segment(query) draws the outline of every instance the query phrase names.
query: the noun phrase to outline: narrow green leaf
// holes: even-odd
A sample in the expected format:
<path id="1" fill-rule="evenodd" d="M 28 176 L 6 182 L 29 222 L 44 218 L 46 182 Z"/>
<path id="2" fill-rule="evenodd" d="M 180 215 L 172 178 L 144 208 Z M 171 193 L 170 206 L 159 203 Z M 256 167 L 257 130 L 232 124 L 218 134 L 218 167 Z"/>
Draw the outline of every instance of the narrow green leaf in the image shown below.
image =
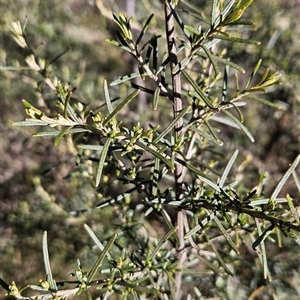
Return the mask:
<path id="1" fill-rule="evenodd" d="M 157 190 L 159 175 L 159 171 L 160 161 L 156 156 L 154 159 L 154 164 L 153 171 L 151 173 L 151 195 L 155 197 L 157 194 Z"/>
<path id="2" fill-rule="evenodd" d="M 222 92 L 222 100 L 220 101 L 225 102 L 227 97 L 228 81 L 228 77 L 229 67 L 227 64 L 224 69 L 223 85 Z"/>
<path id="3" fill-rule="evenodd" d="M 210 117 L 210 120 L 216 121 L 216 122 L 230 126 L 234 128 L 240 129 L 239 126 L 230 119 L 226 117 L 213 115 L 213 116 Z"/>
<path id="4" fill-rule="evenodd" d="M 200 8 L 199 5 L 195 4 L 188 0 L 181 0 L 181 2 L 185 4 L 185 6 L 189 8 L 191 10 L 183 10 L 182 12 L 186 13 L 197 20 L 201 20 L 202 21 L 208 25 L 211 25 L 211 23 L 208 19 L 207 21 L 207 16 L 204 14 L 203 9 Z"/>
<path id="5" fill-rule="evenodd" d="M 300 181 L 299 177 L 295 171 L 295 169 L 292 173 L 293 177 L 294 180 L 297 188 L 300 193 Z"/>
<path id="6" fill-rule="evenodd" d="M 214 134 L 216 133 L 211 134 L 211 135 L 193 126 L 190 126 L 189 128 L 190 130 L 195 132 L 199 135 L 202 136 L 208 140 L 220 146 L 224 145 L 223 144 L 223 142 Z M 212 131 L 209 132 L 212 133 Z"/>
<path id="7" fill-rule="evenodd" d="M 160 89 L 158 86 L 155 90 L 153 98 L 153 110 L 157 110 L 159 98 L 161 89 Z"/>
<path id="8" fill-rule="evenodd" d="M 272 74 L 271 74 L 262 82 L 251 88 L 249 91 L 256 90 L 264 90 L 264 88 L 277 84 L 278 84 L 279 78 L 282 75 L 277 72 L 276 72 Z"/>
<path id="9" fill-rule="evenodd" d="M 207 49 L 204 45 L 200 45 L 200 46 L 204 51 L 208 57 L 208 58 L 212 64 L 215 72 L 216 73 L 215 76 L 219 75 L 220 71 L 218 67 L 217 63 L 215 59 L 215 58 L 214 54 L 213 56 L 209 49 Z"/>
<path id="10" fill-rule="evenodd" d="M 85 144 L 82 144 L 78 145 L 78 148 L 88 150 L 98 151 L 102 151 L 103 150 L 103 146 L 101 145 Z"/>
<path id="11" fill-rule="evenodd" d="M 225 168 L 224 172 L 223 172 L 221 177 L 219 183 L 220 188 L 223 188 L 225 181 L 235 161 L 238 154 L 238 150 L 235 150 Z"/>
<path id="12" fill-rule="evenodd" d="M 107 80 L 104 80 L 104 94 L 107 107 L 109 114 L 112 113 L 113 110 L 110 97 L 107 83 Z"/>
<path id="13" fill-rule="evenodd" d="M 252 4 L 253 0 L 248 0 L 244 3 L 243 4 L 240 8 L 244 9 L 244 10 Z"/>
<path id="14" fill-rule="evenodd" d="M 8 66 L 0 66 L 0 70 L 12 70 L 10 71 L 18 70 L 16 71 L 23 70 L 29 70 L 33 68 L 30 67 L 25 67 L 27 66 L 21 67 L 23 66 L 18 67 Z"/>
<path id="15" fill-rule="evenodd" d="M 256 86 L 260 86 L 264 83 L 267 78 L 269 74 L 269 70 L 270 72 L 269 68 L 267 68 L 262 76 L 260 80 L 256 85 Z"/>
<path id="16" fill-rule="evenodd" d="M 116 79 L 110 83 L 110 86 L 113 86 L 127 81 L 140 76 L 140 73 L 133 73 L 129 75 L 122 76 Z"/>
<path id="17" fill-rule="evenodd" d="M 91 283 L 97 271 L 102 264 L 103 261 L 108 252 L 112 246 L 117 236 L 117 234 L 114 234 L 111 239 L 110 239 L 105 247 L 99 256 L 97 260 L 88 274 L 87 279 L 87 284 Z"/>
<path id="18" fill-rule="evenodd" d="M 207 241 L 212 250 L 215 254 L 217 259 L 221 265 L 222 265 L 224 269 L 229 275 L 234 276 L 234 275 L 230 269 L 229 269 L 224 261 L 220 255 L 218 250 L 217 250 L 215 246 L 211 241 L 207 235 L 205 234 Z"/>
<path id="19" fill-rule="evenodd" d="M 230 11 L 233 5 L 235 4 L 236 0 L 230 0 L 227 4 L 224 9 L 221 13 L 223 17 L 223 19 L 225 18 Z"/>
<path id="20" fill-rule="evenodd" d="M 131 101 L 139 94 L 140 90 L 136 90 L 132 93 L 125 99 L 111 112 L 109 116 L 107 116 L 103 122 L 103 126 L 106 126 L 117 114 L 117 113 Z"/>
<path id="21" fill-rule="evenodd" d="M 193 276 L 198 276 L 200 277 L 204 275 L 213 275 L 213 272 L 210 270 L 201 270 L 196 268 L 196 269 L 183 268 L 179 270 L 181 271 L 180 272 L 186 276 L 188 275 Z"/>
<path id="22" fill-rule="evenodd" d="M 241 67 L 238 65 L 227 59 L 225 59 L 221 57 L 211 54 L 216 61 L 233 68 L 237 70 L 242 73 L 245 73 L 245 70 Z"/>
<path id="23" fill-rule="evenodd" d="M 214 35 L 214 38 L 222 40 L 224 40 L 232 42 L 243 43 L 256 45 L 260 45 L 260 42 L 255 40 L 249 39 L 245 39 L 234 37 L 228 37 L 225 35 L 217 34 L 219 35 Z"/>
<path id="24" fill-rule="evenodd" d="M 211 21 L 212 28 L 213 27 L 215 27 L 219 24 L 214 24 L 217 22 L 215 22 L 219 14 L 219 10 L 218 7 L 219 1 L 217 0 L 213 0 L 212 5 Z"/>
<path id="25" fill-rule="evenodd" d="M 274 225 L 272 225 L 263 232 L 262 231 L 260 222 L 255 217 L 255 222 L 257 229 L 259 237 L 253 244 L 252 246 L 254 250 L 259 244 L 260 246 L 260 253 L 259 258 L 263 266 L 263 271 L 264 277 L 266 280 L 269 276 L 269 280 L 270 278 L 271 280 L 270 275 L 268 268 L 266 251 L 264 241 L 267 236 L 271 233 L 274 227 Z"/>
<path id="26" fill-rule="evenodd" d="M 140 42 L 148 28 L 152 19 L 154 15 L 155 14 L 151 14 L 145 23 L 141 32 L 138 38 L 137 39 L 136 44 L 136 48 L 137 48 Z"/>
<path id="27" fill-rule="evenodd" d="M 251 201 L 250 204 L 252 206 L 259 206 L 268 204 L 270 201 L 269 197 L 264 199 L 256 199 Z M 286 198 L 277 198 L 273 200 L 274 202 L 274 203 L 278 204 L 283 203 L 287 203 L 287 202 Z"/>
<path id="28" fill-rule="evenodd" d="M 188 25 L 184 25 L 184 30 L 186 31 L 190 31 L 188 32 L 195 34 L 193 35 L 199 36 L 200 32 L 196 29 L 193 27 Z"/>
<path id="29" fill-rule="evenodd" d="M 140 52 L 141 53 L 145 50 L 148 45 L 148 51 L 153 51 L 151 50 L 156 49 L 152 46 L 156 43 L 157 43 L 157 39 L 161 37 L 160 35 L 157 36 L 155 35 L 153 36 L 141 47 Z M 147 62 L 148 64 L 149 60 L 149 57 L 146 61 L 145 59 L 145 63 Z"/>
<path id="30" fill-rule="evenodd" d="M 215 135 L 211 135 L 207 133 L 202 130 L 200 130 L 197 128 L 193 126 L 192 127 L 191 125 L 190 130 L 197 132 L 200 136 L 204 136 L 203 137 L 217 145 L 222 146 L 223 146 L 224 143 L 214 134 Z"/>
<path id="31" fill-rule="evenodd" d="M 218 266 L 214 265 L 213 261 L 212 263 L 210 262 L 206 259 L 205 259 L 203 255 L 199 255 L 197 254 L 195 255 L 199 260 L 201 262 L 210 269 L 216 274 L 220 274 L 220 270 Z"/>
<path id="32" fill-rule="evenodd" d="M 73 127 L 69 127 L 65 128 L 66 129 L 60 131 L 60 132 L 56 137 L 54 141 L 54 144 L 57 145 L 58 145 L 64 135 L 69 134 L 72 128 Z"/>
<path id="33" fill-rule="evenodd" d="M 211 213 L 211 214 L 207 216 L 204 220 L 200 220 L 200 222 L 189 231 L 185 234 L 185 238 L 188 238 L 192 236 L 198 232 L 199 230 L 203 230 L 207 224 L 213 220 L 216 216 L 215 213 Z M 197 221 L 199 222 L 199 220 Z"/>
<path id="34" fill-rule="evenodd" d="M 47 131 L 34 133 L 32 136 L 35 137 L 48 137 L 52 136 L 50 137 L 56 136 L 62 131 L 60 130 L 56 130 L 54 131 Z"/>
<path id="35" fill-rule="evenodd" d="M 296 222 L 299 224 L 300 224 L 300 217 L 298 212 L 293 203 L 293 199 L 291 198 L 289 194 L 287 194 L 286 197 L 287 202 L 291 212 L 292 213 L 294 217 Z"/>
<path id="36" fill-rule="evenodd" d="M 244 88 L 245 92 L 247 90 L 255 75 L 260 67 L 262 60 L 263 59 L 259 59 L 259 60 L 253 70 Z"/>
<path id="37" fill-rule="evenodd" d="M 288 169 L 282 177 L 275 188 L 270 198 L 270 200 L 274 200 L 278 195 L 283 186 L 289 177 L 293 172 L 298 165 L 300 161 L 300 154 L 299 154 Z"/>
<path id="38" fill-rule="evenodd" d="M 236 95 L 238 95 L 240 91 L 239 82 L 237 73 L 235 73 L 234 76 L 235 76 L 236 90 Z"/>
<path id="39" fill-rule="evenodd" d="M 281 230 L 277 227 L 275 229 L 276 232 L 277 244 L 279 248 L 282 248 L 282 234 Z"/>
<path id="40" fill-rule="evenodd" d="M 84 228 L 86 229 L 88 233 L 91 237 L 95 243 L 101 251 L 105 251 L 104 250 L 105 247 L 103 245 L 92 230 L 87 224 L 84 224 Z M 107 258 L 110 260 L 112 260 L 112 258 L 108 251 L 106 253 Z"/>
<path id="41" fill-rule="evenodd" d="M 149 146 L 143 141 L 141 139 L 136 142 L 136 145 L 150 153 L 155 157 L 156 157 L 162 161 L 169 167 L 171 171 L 174 170 L 174 166 L 172 163 L 170 158 L 165 156 L 160 153 L 158 148 L 154 145 L 155 148 L 153 148 Z"/>
<path id="42" fill-rule="evenodd" d="M 239 251 L 229 235 L 228 234 L 226 230 L 223 226 L 219 219 L 217 218 L 218 217 L 214 218 L 215 223 L 216 223 L 226 240 L 234 251 L 238 254 L 239 254 Z"/>
<path id="43" fill-rule="evenodd" d="M 188 73 L 184 70 L 182 70 L 182 72 L 188 81 L 192 86 L 194 89 L 209 108 L 214 109 L 216 109 L 215 108 L 209 99 L 197 84 Z"/>
<path id="44" fill-rule="evenodd" d="M 44 231 L 43 238 L 43 256 L 45 269 L 48 283 L 49 283 L 50 289 L 52 291 L 57 291 L 58 289 L 55 281 L 53 278 L 50 264 L 48 248 L 47 239 L 47 231 Z"/>
<path id="45" fill-rule="evenodd" d="M 78 118 L 76 113 L 69 103 L 71 99 L 72 95 L 72 91 L 71 93 L 70 91 L 66 93 L 60 85 L 60 88 L 57 88 L 57 92 L 58 92 L 60 97 L 58 98 L 60 99 L 63 106 L 64 106 L 64 110 L 63 115 L 65 119 L 69 119 L 68 118 L 77 123 L 80 123 L 80 119 Z"/>
<path id="46" fill-rule="evenodd" d="M 166 241 L 176 232 L 177 228 L 178 227 L 174 227 L 172 228 L 164 235 L 155 248 L 152 252 L 150 256 L 150 260 L 153 260 L 157 253 L 161 248 Z"/>
<path id="47" fill-rule="evenodd" d="M 105 39 L 105 43 L 106 42 L 113 45 L 118 47 L 130 53 L 132 53 L 132 50 L 127 46 L 125 46 L 118 42 L 112 39 Z"/>
<path id="48" fill-rule="evenodd" d="M 209 123 L 209 122 L 204 119 L 203 120 L 209 131 L 215 140 L 215 142 L 219 145 L 223 145 L 223 142 L 217 137 Z"/>
<path id="49" fill-rule="evenodd" d="M 73 109 L 70 105 L 69 103 L 71 98 L 72 93 L 70 92 L 68 92 L 65 98 L 64 104 L 63 102 L 64 108 L 63 115 L 66 120 L 68 117 L 68 109 L 70 109 L 70 115 L 72 115 L 72 112 L 75 116 L 75 111 Z"/>
<path id="50" fill-rule="evenodd" d="M 191 106 L 186 106 L 185 108 L 181 110 L 181 111 L 172 121 L 158 136 L 154 139 L 154 143 L 156 143 L 158 142 L 174 128 L 177 123 L 179 119 L 183 118 L 183 116 L 189 112 L 191 108 Z"/>
<path id="51" fill-rule="evenodd" d="M 170 232 L 175 228 L 176 230 L 176 227 L 174 227 L 173 223 L 171 219 L 171 218 L 166 210 L 162 208 L 161 211 L 161 213 L 167 225 L 170 230 Z M 177 234 L 174 235 L 176 240 L 177 244 L 179 243 L 179 238 Z"/>
<path id="52" fill-rule="evenodd" d="M 199 179 L 201 180 L 210 186 L 217 191 L 221 192 L 220 191 L 220 189 L 218 185 L 206 177 L 206 175 L 197 168 L 190 164 L 185 161 L 186 160 L 177 159 L 177 161 L 194 173 L 198 175 Z"/>
<path id="53" fill-rule="evenodd" d="M 102 151 L 100 155 L 99 162 L 97 170 L 96 177 L 95 185 L 97 188 L 101 180 L 101 177 L 105 161 L 106 157 L 107 157 L 107 153 L 109 149 L 110 144 L 112 140 L 109 138 L 108 138 L 105 143 L 103 147 Z"/>
<path id="54" fill-rule="evenodd" d="M 223 110 L 224 113 L 239 127 L 245 134 L 250 140 L 252 142 L 256 141 L 254 139 L 254 138 L 245 126 L 236 118 L 231 113 L 226 110 Z"/>
<path id="55" fill-rule="evenodd" d="M 261 103 L 277 109 L 281 109 L 280 105 L 276 104 L 273 103 L 265 99 L 259 97 L 247 95 L 246 97 L 252 100 L 254 100 Z"/>
<path id="56" fill-rule="evenodd" d="M 44 122 L 44 121 L 32 119 L 26 119 L 25 121 L 21 121 L 15 122 L 12 123 L 13 126 L 23 127 L 38 126 L 47 126 L 49 125 Z"/>
<path id="57" fill-rule="evenodd" d="M 259 59 L 254 68 L 253 72 L 253 76 L 256 74 L 260 67 L 262 60 L 263 59 Z"/>
<path id="58" fill-rule="evenodd" d="M 241 111 L 236 104 L 232 101 L 232 102 L 229 103 L 227 107 L 226 105 L 226 108 L 224 106 L 224 110 L 231 107 L 229 106 L 231 106 L 235 109 L 238 114 L 239 118 L 239 120 L 242 124 L 244 122 L 244 118 L 242 113 Z"/>
<path id="59" fill-rule="evenodd" d="M 239 20 L 237 21 L 232 24 L 228 24 L 228 26 L 234 25 L 233 26 L 241 25 L 254 26 L 255 24 L 254 22 L 250 21 Z"/>

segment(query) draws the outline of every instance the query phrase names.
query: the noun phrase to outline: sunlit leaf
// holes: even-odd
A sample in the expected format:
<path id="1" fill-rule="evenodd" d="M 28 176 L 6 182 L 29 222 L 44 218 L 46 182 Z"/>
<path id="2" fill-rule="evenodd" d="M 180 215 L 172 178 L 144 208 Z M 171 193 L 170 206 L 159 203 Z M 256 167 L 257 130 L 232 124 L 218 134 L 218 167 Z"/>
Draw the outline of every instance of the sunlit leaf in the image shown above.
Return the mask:
<path id="1" fill-rule="evenodd" d="M 111 101 L 108 88 L 107 82 L 108 81 L 104 80 L 104 94 L 107 107 L 109 113 L 112 113 L 113 109 L 111 103 Z"/>
<path id="2" fill-rule="evenodd" d="M 139 44 L 144 35 L 147 30 L 154 15 L 155 14 L 151 14 L 145 23 L 141 32 L 138 38 L 137 37 L 136 46 L 137 48 Z"/>
<path id="3" fill-rule="evenodd" d="M 286 182 L 290 176 L 296 168 L 298 165 L 300 161 L 300 153 L 295 159 L 288 169 L 282 177 L 276 186 L 270 198 L 271 199 L 276 199 L 279 193 L 283 186 Z"/>
<path id="4" fill-rule="evenodd" d="M 258 70 L 261 64 L 262 60 L 261 58 L 257 63 L 252 72 L 248 80 L 245 85 L 244 90 L 247 90 L 254 77 Z"/>
<path id="5" fill-rule="evenodd" d="M 101 180 L 102 173 L 109 148 L 109 147 L 111 143 L 111 139 L 109 138 L 108 138 L 105 143 L 103 147 L 102 151 L 100 155 L 97 171 L 96 174 L 96 178 L 95 185 L 97 188 Z"/>
<path id="6" fill-rule="evenodd" d="M 228 234 L 226 230 L 222 224 L 219 220 L 218 218 L 214 218 L 214 222 L 216 223 L 226 240 L 234 251 L 238 254 L 239 254 L 239 251 L 237 247 L 231 238 Z"/>
<path id="7" fill-rule="evenodd" d="M 105 247 L 103 245 L 92 230 L 87 224 L 84 224 L 84 226 L 88 233 L 90 235 L 94 242 L 98 247 L 101 251 L 105 251 L 104 250 Z M 112 259 L 112 258 L 108 251 L 107 250 L 106 255 L 108 259 Z"/>
<path id="8" fill-rule="evenodd" d="M 182 70 L 182 72 L 188 81 L 192 86 L 194 89 L 209 108 L 215 109 L 214 105 L 213 105 L 209 99 L 197 84 L 188 73 L 184 70 Z"/>
<path id="9" fill-rule="evenodd" d="M 57 291 L 57 289 L 58 289 L 55 281 L 53 278 L 50 264 L 48 248 L 47 237 L 47 232 L 45 231 L 43 235 L 43 256 L 45 269 L 47 277 L 47 280 L 49 284 L 51 292 L 52 291 Z"/>
<path id="10" fill-rule="evenodd" d="M 158 142 L 164 137 L 174 128 L 178 121 L 180 119 L 186 114 L 190 111 L 191 107 L 192 106 L 186 106 L 185 108 L 181 110 L 181 111 L 172 121 L 155 139 L 154 142 L 156 143 Z"/>
<path id="11" fill-rule="evenodd" d="M 60 132 L 56 137 L 54 141 L 54 144 L 57 145 L 58 145 L 64 135 L 70 134 L 70 129 L 71 131 L 72 127 L 67 127 L 69 128 L 65 128 L 65 129 L 60 131 Z"/>
<path id="12" fill-rule="evenodd" d="M 223 64 L 230 67 L 235 69 L 242 73 L 245 73 L 245 70 L 243 68 L 238 65 L 227 59 L 225 59 L 216 55 L 211 54 L 211 55 L 214 59 L 214 60 Z M 204 55 L 202 54 L 200 53 L 200 55 Z"/>
<path id="13" fill-rule="evenodd" d="M 139 94 L 140 90 L 136 90 L 131 94 L 118 105 L 109 115 L 110 116 L 107 116 L 103 122 L 103 126 L 105 126 L 117 115 L 120 110 L 124 107 L 131 101 Z"/>
<path id="14" fill-rule="evenodd" d="M 78 144 L 78 148 L 88 150 L 97 151 L 101 151 L 103 150 L 103 146 L 101 145 L 96 145 L 84 144 L 80 144 L 79 146 Z"/>
<path id="15" fill-rule="evenodd" d="M 273 103 L 265 99 L 258 97 L 250 95 L 245 96 L 250 99 L 261 103 L 277 109 L 280 109 L 281 108 L 280 105 Z"/>
<path id="16" fill-rule="evenodd" d="M 32 119 L 26 119 L 25 121 L 13 122 L 12 125 L 15 126 L 23 127 L 38 126 L 45 126 L 49 125 L 44 122 L 44 121 Z"/>
<path id="17" fill-rule="evenodd" d="M 140 76 L 140 73 L 133 73 L 129 75 L 122 76 L 116 79 L 110 83 L 110 86 L 112 86 L 128 81 L 132 79 Z"/>
<path id="18" fill-rule="evenodd" d="M 93 279 L 96 274 L 97 270 L 99 269 L 102 264 L 105 257 L 106 256 L 108 255 L 108 252 L 112 246 L 117 236 L 117 234 L 114 234 L 110 240 L 108 242 L 99 256 L 97 260 L 94 264 L 92 268 L 88 274 L 87 279 L 87 283 L 90 283 Z"/>
<path id="19" fill-rule="evenodd" d="M 153 260 L 156 255 L 161 248 L 164 243 L 176 232 L 177 228 L 175 227 L 174 227 L 170 229 L 161 239 L 155 248 L 152 252 L 150 256 L 150 260 Z"/>
<path id="20" fill-rule="evenodd" d="M 214 38 L 228 41 L 232 42 L 243 43 L 256 45 L 260 45 L 260 42 L 255 40 L 250 39 L 246 39 L 234 37 L 229 37 L 231 36 L 227 37 L 226 35 L 215 35 Z"/>
<path id="21" fill-rule="evenodd" d="M 239 120 L 226 110 L 223 110 L 224 113 L 239 127 L 246 135 L 250 140 L 252 142 L 254 142 L 255 141 L 253 136 L 252 135 L 248 130 Z"/>
<path id="22" fill-rule="evenodd" d="M 216 76 L 220 73 L 217 63 L 215 59 L 215 56 L 211 54 L 210 50 L 208 49 L 203 45 L 201 45 L 201 47 L 204 51 L 208 57 L 213 66 L 214 70 L 216 74 L 215 74 Z"/>
<path id="23" fill-rule="evenodd" d="M 234 276 L 234 275 L 230 269 L 228 267 L 219 253 L 219 252 L 215 246 L 211 241 L 207 235 L 205 234 L 207 241 L 213 252 L 215 253 L 216 257 L 219 262 L 223 267 L 226 272 L 232 276 Z"/>
<path id="24" fill-rule="evenodd" d="M 292 213 L 294 217 L 296 222 L 299 224 L 300 224 L 300 217 L 298 212 L 293 203 L 293 199 L 291 198 L 289 194 L 287 194 L 286 199 L 291 212 Z"/>
<path id="25" fill-rule="evenodd" d="M 225 168 L 219 181 L 219 185 L 221 189 L 222 188 L 233 165 L 235 161 L 238 154 L 238 150 L 235 150 L 235 151 L 231 157 Z"/>

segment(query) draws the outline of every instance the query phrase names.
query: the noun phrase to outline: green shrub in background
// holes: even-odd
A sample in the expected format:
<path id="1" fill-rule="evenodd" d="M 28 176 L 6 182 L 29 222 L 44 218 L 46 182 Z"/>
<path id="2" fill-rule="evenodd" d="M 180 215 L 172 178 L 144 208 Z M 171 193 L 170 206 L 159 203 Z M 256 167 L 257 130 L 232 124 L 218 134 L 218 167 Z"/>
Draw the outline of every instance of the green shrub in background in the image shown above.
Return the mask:
<path id="1" fill-rule="evenodd" d="M 243 107 L 257 101 L 278 109 L 281 104 L 261 97 L 265 89 L 277 83 L 279 75 L 261 67 L 259 59 L 248 76 L 227 50 L 237 44 L 253 47 L 259 42 L 243 36 L 244 31 L 254 25 L 243 17 L 252 1 L 213 1 L 209 12 L 202 13 L 195 5 L 186 1 L 165 1 L 160 7 L 165 16 L 152 14 L 139 25 L 122 13 L 112 15 L 117 29 L 117 39 L 107 39 L 107 50 L 116 45 L 125 58 L 136 64 L 137 71 L 128 75 L 119 74 L 114 70 L 115 79 L 111 82 L 103 81 L 103 98 L 98 102 L 81 99 L 75 85 L 78 77 L 70 75 L 71 80 L 65 81 L 55 74 L 51 67 L 61 54 L 51 61 L 38 57 L 38 50 L 29 44 L 24 25 L 14 22 L 11 26 L 15 41 L 23 49 L 29 69 L 39 73 L 43 79 L 37 82 L 38 104 L 34 106 L 30 100 L 23 100 L 28 119 L 13 124 L 19 126 L 39 126 L 37 137 L 52 137 L 56 145 L 66 140 L 68 150 L 71 154 L 65 162 L 67 169 L 65 178 L 56 184 L 61 185 L 67 178 L 81 196 L 75 207 L 62 207 L 43 190 L 40 176 L 36 176 L 33 181 L 46 209 L 50 209 L 60 217 L 75 223 L 81 216 L 91 214 L 84 227 L 101 254 L 92 261 L 92 249 L 87 250 L 86 264 L 79 261 L 72 274 L 73 278 L 58 281 L 47 250 L 57 252 L 60 245 L 47 241 L 47 232 L 44 233 L 42 250 L 46 272 L 44 280 L 19 290 L 15 284 L 1 282 L 10 297 L 26 299 L 27 287 L 37 291 L 31 296 L 42 299 L 63 298 L 81 293 L 88 299 L 97 298 L 168 299 L 218 297 L 231 299 L 235 296 L 230 278 L 242 273 L 240 257 L 241 249 L 250 243 L 257 254 L 264 279 L 271 280 L 272 274 L 268 267 L 267 239 L 281 244 L 282 235 L 297 239 L 299 228 L 299 214 L 291 196 L 279 197 L 280 192 L 289 177 L 293 177 L 299 191 L 299 180 L 295 171 L 300 159 L 298 155 L 268 196 L 264 195 L 265 173 L 253 185 L 244 169 L 251 159 L 250 153 L 241 161 L 239 151 L 245 150 L 237 141 L 224 133 L 228 127 L 241 132 L 253 143 L 255 139 L 244 124 Z M 254 298 L 262 289 L 257 285 L 244 290 L 242 297 Z M 87 240 L 85 233 L 76 231 L 65 234 L 79 236 L 79 240 Z M 23 215 L 31 209 L 25 201 L 20 207 Z M 99 208 L 103 215 L 93 218 Z M 105 9 L 98 3 L 100 10 Z M 147 97 L 140 97 L 143 92 Z"/>

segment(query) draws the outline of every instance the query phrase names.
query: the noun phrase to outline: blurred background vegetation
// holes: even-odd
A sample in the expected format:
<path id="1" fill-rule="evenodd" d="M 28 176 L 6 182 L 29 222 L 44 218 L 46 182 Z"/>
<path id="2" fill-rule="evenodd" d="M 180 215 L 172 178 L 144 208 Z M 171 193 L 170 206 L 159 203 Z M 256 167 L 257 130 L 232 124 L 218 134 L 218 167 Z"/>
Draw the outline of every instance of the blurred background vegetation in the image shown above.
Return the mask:
<path id="1" fill-rule="evenodd" d="M 10 123 L 24 119 L 25 115 L 21 99 L 25 99 L 40 108 L 55 102 L 52 94 L 40 89 L 37 84 L 42 78 L 34 71 L 18 68 L 26 65 L 22 51 L 11 38 L 9 26 L 15 20 L 23 21 L 28 17 L 26 30 L 30 45 L 35 45 L 37 55 L 50 61 L 63 52 L 69 50 L 52 64 L 53 74 L 77 87 L 74 96 L 87 104 L 99 105 L 103 99 L 103 80 L 110 82 L 113 78 L 133 72 L 131 59 L 116 48 L 105 43 L 103 39 L 115 36 L 115 26 L 107 14 L 110 10 L 115 12 L 127 10 L 129 15 L 135 15 L 134 21 L 145 20 L 152 11 L 158 16 L 162 13 L 159 1 L 116 1 L 98 1 L 98 6 L 87 0 L 52 1 L 30 0 L 19 0 L 13 1 L 2 0 L 0 5 L 1 17 L 0 81 L 1 87 L 0 101 L 1 105 L 0 140 L 1 149 L 0 176 L 0 229 L 1 239 L 0 276 L 9 283 L 13 280 L 20 284 L 32 283 L 45 276 L 42 259 L 42 232 L 47 229 L 53 275 L 57 279 L 66 279 L 77 268 L 76 259 L 80 258 L 83 265 L 90 266 L 98 253 L 91 251 L 92 242 L 87 236 L 82 225 L 86 222 L 93 228 L 99 237 L 107 237 L 113 232 L 112 213 L 110 209 L 94 210 L 76 217 L 70 216 L 69 211 L 93 206 L 97 201 L 88 170 L 81 169 L 77 171 L 75 159 L 66 140 L 56 148 L 50 139 L 31 138 L 34 129 L 12 127 Z M 299 24 L 300 0 L 256 0 L 247 12 L 248 18 L 256 23 L 256 30 L 250 30 L 244 33 L 250 38 L 261 41 L 261 46 L 226 45 L 230 57 L 249 73 L 259 58 L 263 58 L 263 67 L 282 73 L 281 85 L 274 87 L 266 97 L 270 100 L 280 102 L 284 109 L 277 111 L 269 107 L 253 102 L 246 107 L 245 122 L 257 141 L 253 145 L 242 135 L 227 128 L 222 134 L 233 142 L 222 150 L 230 155 L 238 145 L 242 145 L 242 159 L 251 156 L 244 172 L 248 176 L 250 189 L 258 180 L 259 174 L 267 172 L 269 178 L 265 190 L 266 197 L 299 152 L 300 84 L 300 28 Z M 271 283 L 264 281 L 255 252 L 248 248 L 241 249 L 241 259 L 239 263 L 237 277 L 224 279 L 213 286 L 203 278 L 199 280 L 198 286 L 207 286 L 207 297 L 212 296 L 225 289 L 229 299 L 299 299 L 300 293 L 300 268 L 299 245 L 285 238 L 281 249 L 275 243 L 267 242 L 269 265 L 274 278 Z M 283 197 L 287 192 L 294 198 L 295 204 L 300 204 L 299 194 L 291 181 L 282 190 Z M 210 12 L 210 1 L 201 1 L 204 12 Z M 250 296 L 253 289 L 258 292 Z M 100 191 L 105 193 L 105 185 Z M 157 17 L 157 24 L 162 21 Z"/>

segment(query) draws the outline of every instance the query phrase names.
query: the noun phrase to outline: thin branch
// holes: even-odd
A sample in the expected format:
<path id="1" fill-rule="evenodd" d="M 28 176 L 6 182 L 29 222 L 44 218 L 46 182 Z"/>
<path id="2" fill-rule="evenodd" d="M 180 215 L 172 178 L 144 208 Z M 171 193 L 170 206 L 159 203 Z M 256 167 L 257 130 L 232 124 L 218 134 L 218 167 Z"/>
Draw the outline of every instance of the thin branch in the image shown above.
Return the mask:
<path id="1" fill-rule="evenodd" d="M 294 230 L 300 233 L 300 226 L 289 221 L 284 220 L 272 215 L 265 212 L 245 207 L 235 205 L 230 203 L 220 208 L 220 206 L 213 203 L 208 203 L 207 200 L 199 201 L 194 201 L 191 205 L 183 203 L 181 207 L 184 209 L 188 210 L 192 208 L 194 210 L 198 210 L 201 208 L 205 208 L 213 211 L 217 211 L 221 212 L 223 208 L 227 211 L 236 212 L 239 214 L 245 214 L 254 218 L 262 220 L 268 221 L 280 229 L 285 229 Z"/>
<path id="2" fill-rule="evenodd" d="M 174 70 L 178 63 L 175 39 L 174 32 L 174 17 L 172 11 L 174 8 L 174 3 L 170 0 L 165 0 L 164 5 L 165 12 L 166 32 L 166 36 L 168 45 L 168 49 L 170 64 L 172 80 L 172 90 L 173 114 L 174 118 L 181 112 L 182 108 L 181 90 L 181 86 L 180 71 L 174 74 L 173 70 Z M 178 263 L 177 268 L 180 270 L 184 265 L 186 261 L 187 257 L 186 251 L 184 249 L 184 217 L 185 211 L 180 209 L 177 214 L 177 220 L 179 244 L 177 247 L 177 253 Z M 183 183 L 183 165 L 176 163 L 175 168 L 174 175 L 175 181 L 176 201 L 183 201 L 183 191 L 182 187 Z M 175 142 L 180 138 L 182 139 L 183 123 L 182 117 L 180 118 L 174 127 L 175 131 Z M 181 292 L 182 276 L 180 271 L 175 275 L 176 287 L 176 299 L 179 299 L 180 293 Z M 181 156 L 176 151 L 174 154 L 175 160 Z"/>

